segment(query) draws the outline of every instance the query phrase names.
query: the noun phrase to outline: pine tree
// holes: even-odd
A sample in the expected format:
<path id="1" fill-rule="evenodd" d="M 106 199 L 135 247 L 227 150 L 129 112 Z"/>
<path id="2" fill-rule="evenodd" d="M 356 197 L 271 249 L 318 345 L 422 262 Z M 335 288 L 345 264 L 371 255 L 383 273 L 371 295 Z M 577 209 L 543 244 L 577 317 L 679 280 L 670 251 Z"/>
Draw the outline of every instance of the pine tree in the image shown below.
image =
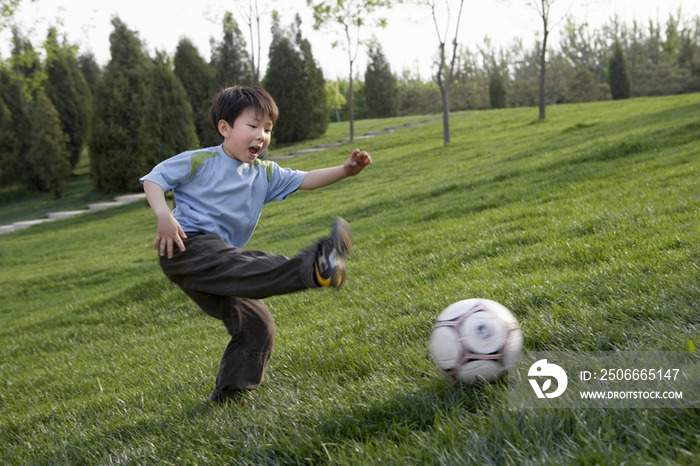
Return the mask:
<path id="1" fill-rule="evenodd" d="M 252 80 L 251 72 L 249 68 L 249 59 L 246 47 L 246 42 L 238 25 L 230 12 L 226 12 L 223 21 L 223 34 L 221 42 L 213 46 L 211 64 L 214 71 L 214 91 L 234 85 L 252 85 Z"/>
<path id="2" fill-rule="evenodd" d="M 92 181 L 97 189 L 107 192 L 117 192 L 136 191 L 141 189 L 138 179 L 143 175 L 142 169 L 144 165 L 140 159 L 139 135 L 143 110 L 152 66 L 150 60 L 142 49 L 142 44 L 136 33 L 128 29 L 122 21 L 115 17 L 112 21 L 115 30 L 110 34 L 110 44 L 111 58 L 104 71 L 103 77 L 98 81 L 94 98 L 94 110 L 89 145 Z"/>
<path id="3" fill-rule="evenodd" d="M 97 82 L 101 78 L 102 71 L 91 52 L 89 52 L 79 56 L 77 59 L 78 66 L 84 77 L 90 89 L 91 95 L 94 95 Z"/>
<path id="4" fill-rule="evenodd" d="M 38 90 L 32 102 L 30 114 L 33 143 L 25 156 L 30 168 L 29 187 L 41 191 L 49 191 L 53 193 L 56 199 L 61 199 L 66 180 L 71 174 L 71 168 L 68 149 L 66 147 L 69 137 L 62 132 L 60 119 L 57 111 L 43 90 Z"/>
<path id="5" fill-rule="evenodd" d="M 627 62 L 620 43 L 616 41 L 613 48 L 613 54 L 609 61 L 609 79 L 611 95 L 614 100 L 629 98 L 631 93 L 630 84 L 630 80 Z"/>
<path id="6" fill-rule="evenodd" d="M 233 85 L 242 85 L 247 86 L 252 84 L 252 76 L 249 67 L 249 58 L 246 48 L 246 42 L 238 25 L 230 12 L 226 12 L 222 23 L 223 33 L 221 42 L 215 43 L 212 39 L 212 55 L 210 63 L 213 78 L 210 83 L 209 93 L 210 99 L 220 90 Z M 202 131 L 200 142 L 203 147 L 213 146 L 221 143 L 222 139 L 218 131 L 211 127 L 211 123 L 209 123 L 210 130 Z M 210 102 L 206 102 L 198 111 L 199 115 L 208 114 Z"/>
<path id="7" fill-rule="evenodd" d="M 396 77 L 392 73 L 388 62 L 382 51 L 381 46 L 369 49 L 369 57 L 370 61 L 365 72 L 364 95 L 369 118 L 381 118 L 397 116 L 399 107 L 399 97 Z"/>
<path id="8" fill-rule="evenodd" d="M 14 124 L 11 112 L 0 95 L 0 182 L 9 181 L 13 179 L 13 174 L 19 172 L 17 165 L 19 161 L 18 154 L 18 144 L 15 132 Z"/>
<path id="9" fill-rule="evenodd" d="M 273 131 L 273 136 L 276 142 L 295 142 L 320 136 L 324 133 L 329 122 L 326 107 L 325 81 L 321 70 L 314 59 L 309 41 L 302 37 L 300 30 L 301 18 L 297 16 L 294 24 L 287 30 L 280 28 L 279 17 L 274 15 L 273 38 L 270 48 L 268 67 L 263 85 L 275 100 L 280 110 L 280 115 Z"/>
<path id="10" fill-rule="evenodd" d="M 40 60 L 29 39 L 23 36 L 17 28 L 13 28 L 12 35 L 12 55 L 6 66 L 0 66 L 0 95 L 10 112 L 16 140 L 15 160 L 6 159 L 4 165 L 4 179 L 18 182 L 27 183 L 30 178 L 30 169 L 25 156 L 32 144 L 33 140 L 30 117 L 31 103 L 33 91 L 45 78 L 40 64 Z"/>
<path id="11" fill-rule="evenodd" d="M 196 48 L 189 39 L 184 38 L 179 41 L 174 58 L 174 70 L 175 74 L 182 84 L 187 95 L 193 113 L 194 123 L 199 141 L 219 141 L 208 117 L 208 112 L 212 96 L 210 87 L 212 78 L 212 69 L 200 55 Z"/>
<path id="12" fill-rule="evenodd" d="M 48 79 L 45 85 L 46 92 L 59 114 L 63 132 L 69 137 L 67 148 L 70 154 L 70 161 L 73 168 L 77 165 L 88 129 L 89 118 L 92 105 L 92 97 L 88 84 L 78 67 L 74 54 L 73 48 L 65 44 L 60 45 L 57 40 L 57 33 L 55 28 L 50 28 L 45 46 L 47 53 L 47 69 Z"/>
<path id="13" fill-rule="evenodd" d="M 501 74 L 500 69 L 496 64 L 493 68 L 489 81 L 489 99 L 491 108 L 497 109 L 506 107 L 506 90 L 503 78 Z"/>
<path id="14" fill-rule="evenodd" d="M 164 53 L 157 52 L 154 64 L 140 129 L 140 144 L 142 165 L 142 173 L 146 173 L 160 162 L 181 152 L 192 149 L 198 146 L 199 142 L 197 138 L 190 105 L 184 88 L 173 72 L 170 62 Z"/>

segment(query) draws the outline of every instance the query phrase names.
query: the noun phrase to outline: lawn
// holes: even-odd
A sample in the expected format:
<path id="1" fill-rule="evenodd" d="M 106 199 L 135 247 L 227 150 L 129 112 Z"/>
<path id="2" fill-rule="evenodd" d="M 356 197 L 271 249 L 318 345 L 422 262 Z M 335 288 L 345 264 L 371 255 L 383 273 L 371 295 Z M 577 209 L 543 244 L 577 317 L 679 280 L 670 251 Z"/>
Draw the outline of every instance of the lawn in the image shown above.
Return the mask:
<path id="1" fill-rule="evenodd" d="M 207 401 L 228 336 L 220 322 L 207 316 L 161 274 L 152 245 L 157 223 L 145 200 L 0 235 L 0 464 L 157 464 L 200 465 L 245 464 L 406 464 L 533 464 L 698 464 L 700 460 L 700 409 L 509 409 L 507 382 L 475 387 L 452 386 L 431 363 L 427 343 L 434 318 L 450 303 L 470 297 L 490 298 L 507 306 L 521 322 L 527 350 L 580 351 L 686 350 L 700 345 L 700 191 L 700 94 L 688 95 L 548 107 L 548 120 L 539 121 L 534 107 L 463 113 L 451 119 L 452 143 L 445 148 L 439 121 L 361 141 L 357 145 L 371 152 L 375 164 L 356 177 L 317 191 L 296 193 L 283 202 L 268 203 L 248 247 L 291 256 L 329 229 L 334 216 L 341 215 L 354 227 L 356 244 L 349 262 L 348 282 L 344 290 L 317 290 L 266 299 L 277 325 L 275 349 L 262 387 L 245 397 L 245 406 L 215 406 Z M 304 170 L 341 164 L 351 149 L 346 145 L 281 161 L 282 165 Z"/>

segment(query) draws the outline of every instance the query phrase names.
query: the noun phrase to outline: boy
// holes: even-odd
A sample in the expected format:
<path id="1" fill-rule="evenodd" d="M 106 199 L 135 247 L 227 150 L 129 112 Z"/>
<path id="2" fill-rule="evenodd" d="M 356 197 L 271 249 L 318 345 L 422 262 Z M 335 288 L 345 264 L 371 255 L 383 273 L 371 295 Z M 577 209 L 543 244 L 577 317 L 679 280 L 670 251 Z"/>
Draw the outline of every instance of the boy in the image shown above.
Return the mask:
<path id="1" fill-rule="evenodd" d="M 344 260 L 352 246 L 352 235 L 349 225 L 341 218 L 336 218 L 330 237 L 321 239 L 292 258 L 242 248 L 251 236 L 260 216 L 263 204 L 276 199 L 283 200 L 298 189 L 307 190 L 317 189 L 358 173 L 373 160 L 367 153 L 356 149 L 342 166 L 302 172 L 279 167 L 276 163 L 258 160 L 258 156 L 268 147 L 273 126 L 278 116 L 278 108 L 269 94 L 262 88 L 237 86 L 224 89 L 213 100 L 209 115 L 213 125 L 223 138 L 223 144 L 217 147 L 184 152 L 159 164 L 147 175 L 141 178 L 148 201 L 158 220 L 158 232 L 152 248 L 159 248 L 160 264 L 165 274 L 208 314 L 223 321 L 231 337 L 220 364 L 215 388 L 209 399 L 219 402 L 238 398 L 242 392 L 257 388 L 263 379 L 274 341 L 274 320 L 261 298 L 322 286 L 341 289 L 346 277 Z M 176 196 L 177 206 L 171 213 L 163 194 L 171 188 Z"/>

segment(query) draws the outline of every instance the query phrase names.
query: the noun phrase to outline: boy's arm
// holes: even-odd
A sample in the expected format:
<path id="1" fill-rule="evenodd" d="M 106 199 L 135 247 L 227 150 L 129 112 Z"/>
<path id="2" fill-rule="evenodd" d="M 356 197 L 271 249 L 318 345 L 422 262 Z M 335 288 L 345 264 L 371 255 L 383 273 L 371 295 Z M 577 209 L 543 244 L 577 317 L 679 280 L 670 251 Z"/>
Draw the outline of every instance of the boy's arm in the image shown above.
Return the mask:
<path id="1" fill-rule="evenodd" d="M 343 165 L 335 167 L 313 170 L 308 172 L 298 190 L 311 190 L 327 186 L 347 177 L 356 175 L 367 165 L 372 164 L 372 160 L 370 156 L 367 152 L 355 149 Z"/>
<path id="2" fill-rule="evenodd" d="M 183 252 L 185 249 L 182 239 L 187 238 L 181 226 L 173 216 L 165 198 L 164 192 L 162 187 L 151 181 L 145 180 L 143 184 L 146 197 L 158 221 L 158 232 L 153 245 L 154 250 L 159 246 L 160 257 L 165 255 L 167 249 L 167 258 L 172 258 L 173 254 L 173 243 L 177 244 L 178 248 Z"/>

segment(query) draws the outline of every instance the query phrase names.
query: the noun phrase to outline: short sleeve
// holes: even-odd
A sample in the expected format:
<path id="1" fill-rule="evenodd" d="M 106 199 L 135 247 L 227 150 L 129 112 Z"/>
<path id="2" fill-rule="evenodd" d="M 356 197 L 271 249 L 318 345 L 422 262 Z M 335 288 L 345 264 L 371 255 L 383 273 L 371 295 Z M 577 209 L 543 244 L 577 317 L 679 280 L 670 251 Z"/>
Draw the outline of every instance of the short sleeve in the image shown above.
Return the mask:
<path id="1" fill-rule="evenodd" d="M 279 167 L 279 165 L 273 162 L 267 168 L 268 175 L 270 183 L 265 202 L 269 202 L 273 200 L 284 200 L 290 194 L 296 191 L 302 183 L 305 177 L 307 172 Z"/>
<path id="2" fill-rule="evenodd" d="M 160 163 L 148 174 L 138 180 L 142 183 L 147 180 L 155 183 L 162 187 L 165 192 L 173 189 L 189 179 L 192 166 L 191 158 L 188 153 L 183 153 L 168 159 Z"/>

